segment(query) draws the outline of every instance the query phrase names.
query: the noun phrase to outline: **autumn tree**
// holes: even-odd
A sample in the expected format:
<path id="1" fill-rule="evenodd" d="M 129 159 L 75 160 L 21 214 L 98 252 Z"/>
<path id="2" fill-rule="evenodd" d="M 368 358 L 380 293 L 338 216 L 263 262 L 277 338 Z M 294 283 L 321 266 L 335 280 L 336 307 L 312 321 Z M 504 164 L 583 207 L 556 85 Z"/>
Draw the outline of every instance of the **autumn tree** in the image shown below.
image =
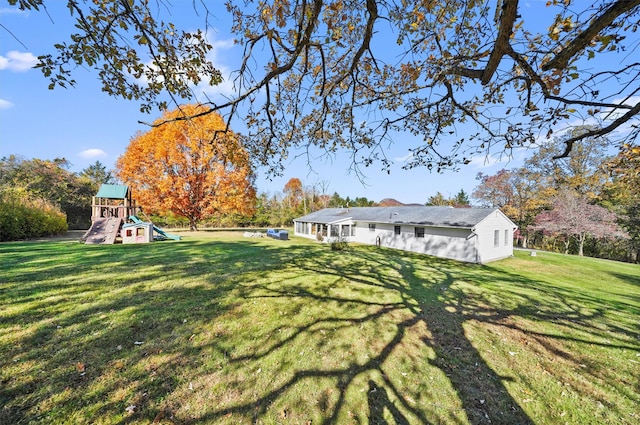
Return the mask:
<path id="1" fill-rule="evenodd" d="M 395 134 L 409 132 L 418 138 L 406 166 L 443 170 L 463 165 L 479 153 L 504 152 L 546 138 L 561 147 L 557 156 L 567 156 L 578 141 L 607 134 L 612 145 L 640 136 L 639 115 L 640 64 L 633 53 L 638 43 L 639 0 L 549 0 L 534 20 L 525 1 L 513 0 L 477 1 L 473 0 L 419 1 L 269 0 L 254 2 L 229 0 L 226 6 L 233 19 L 232 33 L 244 51 L 233 82 L 238 92 L 226 99 L 197 98 L 208 107 L 198 113 L 222 112 L 229 119 L 242 110 L 250 130 L 250 153 L 277 171 L 291 148 L 315 146 L 326 152 L 349 151 L 355 164 L 368 165 L 377 160 L 385 167 L 391 164 L 382 147 L 394 142 Z M 55 53 L 42 55 L 38 65 L 53 87 L 74 85 L 73 74 L 78 67 L 95 69 L 106 93 L 139 101 L 144 112 L 198 97 L 197 84 L 220 84 L 223 76 L 210 59 L 214 46 L 206 37 L 213 14 L 205 2 L 191 2 L 195 18 L 186 21 L 197 30 L 188 32 L 171 23 L 171 4 L 163 2 L 108 0 L 97 2 L 67 0 L 67 7 L 76 21 L 69 41 L 58 40 Z M 562 139 L 551 138 L 569 120 L 600 121 L 600 125 Z M 56 3 L 45 0 L 7 0 L 22 9 L 41 10 Z"/>
<path id="2" fill-rule="evenodd" d="M 631 252 L 631 257 L 632 261 L 637 262 L 640 258 L 640 146 L 630 144 L 626 144 L 622 148 L 619 154 L 610 160 L 606 165 L 606 169 L 610 172 L 612 179 L 608 184 L 605 190 L 609 198 L 604 201 L 610 203 L 613 208 L 617 208 L 621 214 L 620 222 L 630 236 Z"/>
<path id="3" fill-rule="evenodd" d="M 554 197 L 552 209 L 541 213 L 535 219 L 535 227 L 552 235 L 560 235 L 564 237 L 565 245 L 565 254 L 568 253 L 570 240 L 574 238 L 578 244 L 578 255 L 583 256 L 585 239 L 589 236 L 596 238 L 603 238 L 628 237 L 617 224 L 617 217 L 605 208 L 597 205 L 590 204 L 586 195 L 578 193 L 568 189 L 563 189 Z"/>
<path id="4" fill-rule="evenodd" d="M 306 214 L 307 202 L 302 181 L 298 178 L 295 177 L 288 180 L 283 189 L 283 198 L 281 207 L 283 211 L 283 218 L 286 223 L 292 223 L 294 218 Z"/>
<path id="5" fill-rule="evenodd" d="M 298 178 L 292 178 L 284 185 L 283 191 L 287 199 L 291 206 L 295 209 L 300 205 L 303 200 L 304 194 L 302 181 Z"/>
<path id="6" fill-rule="evenodd" d="M 640 202 L 640 146 L 632 145 L 624 145 L 619 153 L 608 161 L 603 167 L 609 172 L 612 178 L 611 186 L 611 190 L 623 198 L 617 203 L 626 204 Z"/>
<path id="7" fill-rule="evenodd" d="M 605 165 L 609 159 L 608 149 L 609 143 L 606 138 L 598 137 L 588 137 L 574 143 L 572 151 L 564 157 L 553 160 L 562 153 L 562 148 L 559 144 L 549 143 L 545 144 L 525 161 L 524 169 L 529 173 L 536 174 L 538 180 L 551 188 L 558 190 L 568 188 L 585 195 L 592 200 L 598 199 L 603 188 L 609 180 L 609 175 L 606 171 Z M 576 135 L 589 131 L 590 127 L 581 126 L 572 129 L 558 140 L 566 140 Z"/>
<path id="8" fill-rule="evenodd" d="M 480 182 L 471 195 L 484 207 L 498 207 L 518 225 L 519 241 L 523 247 L 527 247 L 529 242 L 529 229 L 538 213 L 551 204 L 551 197 L 556 193 L 554 189 L 549 187 L 546 180 L 539 174 L 531 172 L 527 167 L 510 170 L 502 169 L 494 175 L 487 175 L 483 173 L 479 173 L 476 178 Z"/>
<path id="9" fill-rule="evenodd" d="M 506 215 L 512 215 L 508 210 L 513 203 L 514 193 L 512 182 L 514 174 L 511 170 L 502 169 L 494 175 L 488 175 L 481 172 L 477 174 L 476 179 L 479 183 L 473 192 L 472 197 L 478 201 L 483 207 L 493 207 L 502 208 Z"/>
<path id="10" fill-rule="evenodd" d="M 187 105 L 163 115 L 159 120 L 171 122 L 134 136 L 125 152 L 117 161 L 117 176 L 124 182 L 132 187 L 134 197 L 148 212 L 163 213 L 169 212 L 188 219 L 192 230 L 197 230 L 197 222 L 212 215 L 232 214 L 252 215 L 255 202 L 254 178 L 249 156 L 239 137 L 228 129 L 221 116 L 217 114 L 207 114 L 187 120 L 178 119 L 187 115 L 196 115 L 206 110 L 200 106 Z"/>

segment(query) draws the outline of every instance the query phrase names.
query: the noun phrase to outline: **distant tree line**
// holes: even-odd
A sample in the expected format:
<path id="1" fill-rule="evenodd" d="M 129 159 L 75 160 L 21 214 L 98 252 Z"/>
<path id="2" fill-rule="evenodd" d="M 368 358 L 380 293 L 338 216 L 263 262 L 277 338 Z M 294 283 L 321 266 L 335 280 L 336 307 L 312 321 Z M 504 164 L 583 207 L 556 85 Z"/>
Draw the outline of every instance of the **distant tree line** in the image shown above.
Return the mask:
<path id="1" fill-rule="evenodd" d="M 51 160 L 35 159 L 25 159 L 12 155 L 0 159 L 0 193 L 4 194 L 4 200 L 8 202 L 10 192 L 13 200 L 17 199 L 15 193 L 21 193 L 22 204 L 40 205 L 47 214 L 62 215 L 65 219 L 66 228 L 45 233 L 53 234 L 70 229 L 87 229 L 91 224 L 91 202 L 101 184 L 113 184 L 118 182 L 113 171 L 108 170 L 99 160 L 78 173 L 70 172 L 71 163 L 62 157 Z M 205 227 L 282 227 L 292 225 L 293 219 L 324 208 L 339 207 L 358 207 L 402 204 L 394 200 L 383 200 L 379 202 L 363 197 L 344 197 L 337 192 L 329 193 L 329 181 L 318 181 L 311 184 L 305 184 L 298 178 L 292 178 L 284 185 L 282 192 L 268 193 L 260 193 L 254 198 L 255 208 L 216 212 L 201 217 L 200 224 Z M 188 217 L 169 211 L 159 213 L 142 205 L 144 210 L 148 211 L 150 219 L 159 224 L 174 227 L 190 227 L 193 223 L 193 217 Z M 468 195 L 462 189 L 456 196 L 449 198 L 439 193 L 428 198 L 427 205 L 470 206 Z M 12 239 L 17 239 L 41 235 L 27 230 Z M 5 218 L 5 224 L 9 221 Z"/>
<path id="2" fill-rule="evenodd" d="M 522 247 L 538 248 L 625 261 L 637 262 L 640 251 L 640 177 L 637 168 L 640 151 L 630 147 L 613 156 L 608 155 L 608 141 L 595 137 L 587 137 L 576 143 L 568 157 L 556 159 L 560 152 L 560 143 L 544 145 L 519 168 L 501 170 L 493 175 L 477 174 L 478 185 L 471 196 L 483 206 L 498 207 L 518 225 L 517 242 Z M 577 133 L 589 130 L 578 126 L 566 138 L 574 137 Z"/>
<path id="3" fill-rule="evenodd" d="M 478 183 L 471 196 L 475 205 L 499 208 L 518 225 L 517 242 L 520 246 L 635 262 L 640 259 L 640 148 L 627 146 L 614 156 L 608 155 L 608 142 L 596 137 L 586 137 L 576 144 L 569 156 L 557 159 L 560 143 L 544 145 L 519 168 L 501 170 L 492 175 L 478 173 Z M 0 236 L 3 240 L 50 234 L 67 230 L 59 225 L 61 215 L 67 218 L 65 225 L 71 229 L 87 229 L 91 223 L 91 200 L 102 183 L 116 183 L 115 175 L 98 161 L 78 173 L 69 172 L 70 164 L 64 157 L 51 160 L 32 159 L 26 160 L 12 155 L 0 159 L 0 198 L 3 207 L 0 213 Z M 250 201 L 251 206 L 239 209 L 230 208 L 214 210 L 201 218 L 200 224 L 205 227 L 289 227 L 295 218 L 328 207 L 346 207 L 404 205 L 392 199 L 385 199 L 377 202 L 363 197 L 344 197 L 336 192 L 330 193 L 327 180 L 305 185 L 299 178 L 291 178 L 279 193 L 257 193 Z M 439 192 L 427 198 L 425 205 L 463 207 L 471 206 L 470 196 L 462 189 L 454 196 L 448 197 Z M 168 211 L 151 215 L 151 219 L 159 224 L 180 227 L 193 227 L 193 218 Z M 46 224 L 34 222 L 34 208 L 53 218 Z M 565 137 L 575 137 L 575 133 L 588 130 L 578 127 Z"/>

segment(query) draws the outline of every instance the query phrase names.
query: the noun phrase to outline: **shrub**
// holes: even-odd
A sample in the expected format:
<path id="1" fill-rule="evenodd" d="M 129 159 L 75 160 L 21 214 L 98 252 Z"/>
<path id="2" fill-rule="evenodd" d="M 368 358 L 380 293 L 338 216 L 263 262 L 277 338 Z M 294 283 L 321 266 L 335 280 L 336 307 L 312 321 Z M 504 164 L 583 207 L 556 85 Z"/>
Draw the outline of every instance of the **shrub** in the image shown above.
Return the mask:
<path id="1" fill-rule="evenodd" d="M 48 201 L 31 197 L 25 192 L 19 189 L 6 189 L 0 193 L 0 241 L 18 240 L 44 236 L 49 236 L 63 233 L 68 230 L 66 215 Z"/>
<path id="2" fill-rule="evenodd" d="M 333 239 L 330 244 L 331 248 L 331 250 L 336 251 L 342 251 L 347 249 L 348 247 L 348 243 L 347 239 L 340 237 L 339 238 Z"/>

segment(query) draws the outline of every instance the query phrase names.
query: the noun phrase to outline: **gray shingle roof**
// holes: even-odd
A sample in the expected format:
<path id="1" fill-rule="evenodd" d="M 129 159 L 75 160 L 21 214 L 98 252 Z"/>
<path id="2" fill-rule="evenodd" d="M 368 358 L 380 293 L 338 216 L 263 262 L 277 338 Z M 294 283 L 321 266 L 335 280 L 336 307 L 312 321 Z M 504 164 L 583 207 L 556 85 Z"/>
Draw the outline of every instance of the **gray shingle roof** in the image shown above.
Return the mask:
<path id="1" fill-rule="evenodd" d="M 395 206 L 391 207 L 363 207 L 341 208 L 329 208 L 317 211 L 296 219 L 294 221 L 328 224 L 347 219 L 355 221 L 364 221 L 377 223 L 400 224 L 409 224 L 429 226 L 471 228 L 495 211 L 495 208 L 460 208 L 429 206 Z"/>

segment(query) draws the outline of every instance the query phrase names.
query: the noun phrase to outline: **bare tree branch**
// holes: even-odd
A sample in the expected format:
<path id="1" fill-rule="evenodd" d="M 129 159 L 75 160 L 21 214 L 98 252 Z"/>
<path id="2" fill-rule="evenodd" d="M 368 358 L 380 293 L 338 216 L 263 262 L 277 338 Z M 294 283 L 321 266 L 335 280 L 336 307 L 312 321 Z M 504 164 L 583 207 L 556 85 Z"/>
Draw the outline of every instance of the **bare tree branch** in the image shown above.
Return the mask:
<path id="1" fill-rule="evenodd" d="M 615 19 L 640 5 L 640 0 L 617 0 L 599 16 L 593 20 L 589 27 L 574 38 L 552 59 L 541 67 L 544 72 L 553 69 L 563 69 L 567 67 L 569 60 L 582 50 L 604 29 L 610 25 Z"/>
<path id="2" fill-rule="evenodd" d="M 599 137 L 610 133 L 629 121 L 630 117 L 634 116 L 640 113 L 640 102 L 627 112 L 607 126 L 593 130 L 591 130 L 577 136 L 572 137 L 564 141 L 566 145 L 564 152 L 559 155 L 553 157 L 553 159 L 558 159 L 568 157 L 575 142 L 590 137 Z"/>

